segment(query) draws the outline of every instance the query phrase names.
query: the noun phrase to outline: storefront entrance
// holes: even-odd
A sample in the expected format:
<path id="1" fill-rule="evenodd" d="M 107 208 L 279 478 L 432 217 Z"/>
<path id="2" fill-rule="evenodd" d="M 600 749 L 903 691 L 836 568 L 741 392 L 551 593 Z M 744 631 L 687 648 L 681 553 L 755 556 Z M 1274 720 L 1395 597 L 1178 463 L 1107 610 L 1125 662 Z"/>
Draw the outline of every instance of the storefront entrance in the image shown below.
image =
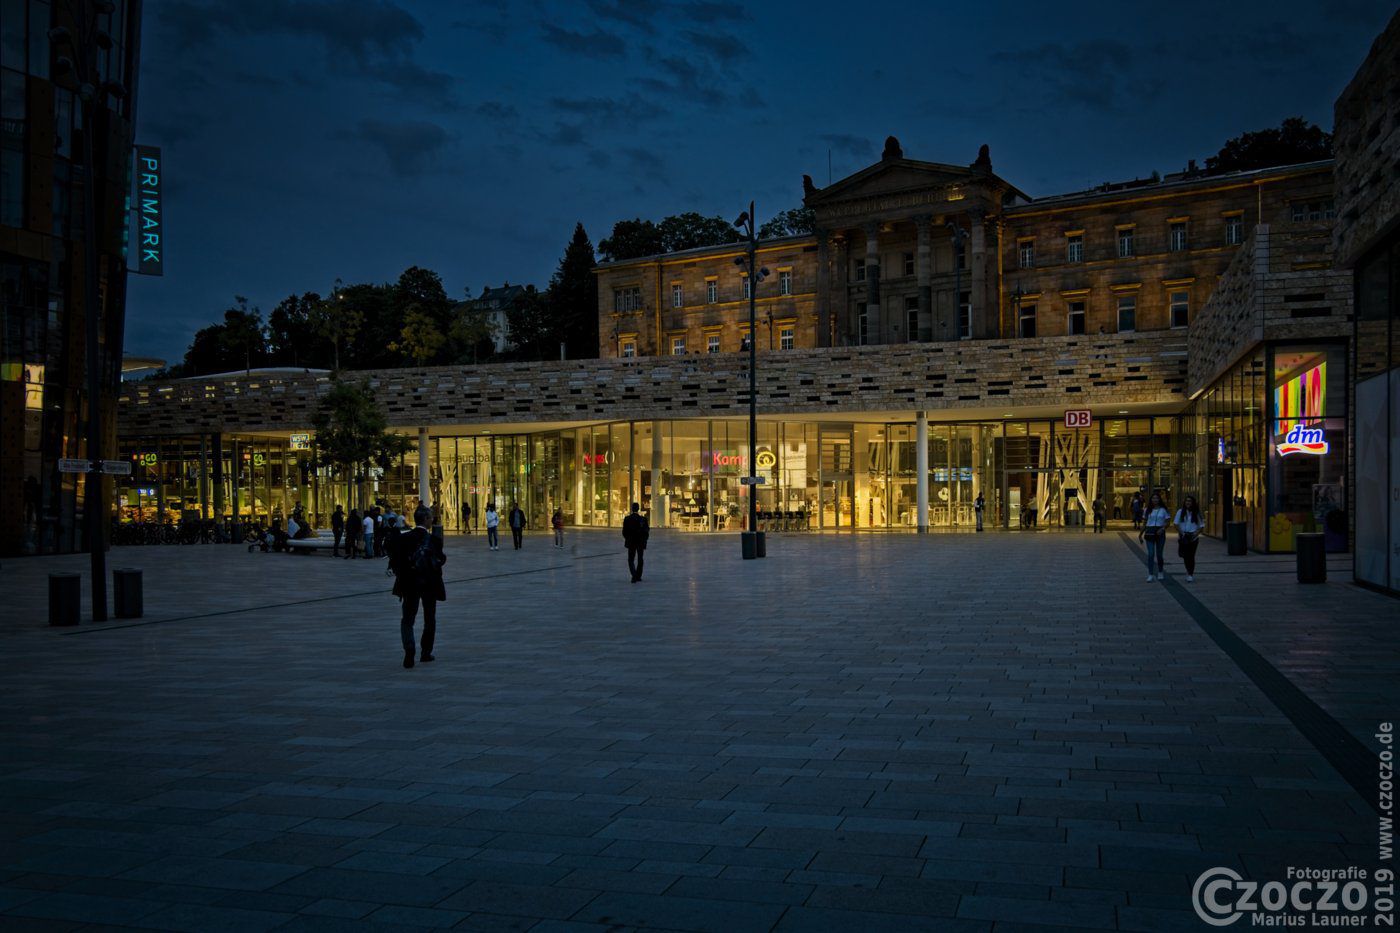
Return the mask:
<path id="1" fill-rule="evenodd" d="M 819 527 L 824 530 L 853 528 L 855 516 L 854 497 L 854 463 L 853 429 L 851 425 L 821 425 L 818 432 L 820 505 L 819 512 Z"/>

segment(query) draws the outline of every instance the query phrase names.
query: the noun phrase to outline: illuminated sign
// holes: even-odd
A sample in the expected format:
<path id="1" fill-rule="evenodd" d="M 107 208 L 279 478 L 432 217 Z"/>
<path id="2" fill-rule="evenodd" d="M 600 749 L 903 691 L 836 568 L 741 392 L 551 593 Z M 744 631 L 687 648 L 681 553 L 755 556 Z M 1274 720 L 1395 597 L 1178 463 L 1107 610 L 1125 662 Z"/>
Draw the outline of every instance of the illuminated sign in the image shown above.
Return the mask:
<path id="1" fill-rule="evenodd" d="M 776 465 L 776 456 L 774 452 L 770 450 L 762 449 L 757 452 L 756 459 L 756 465 L 758 469 L 773 469 Z"/>
<path id="2" fill-rule="evenodd" d="M 746 456 L 739 454 L 731 454 L 720 451 L 711 451 L 711 468 L 732 468 L 736 469 L 742 467 L 746 462 Z"/>
<path id="3" fill-rule="evenodd" d="M 140 274 L 163 276 L 164 243 L 163 218 L 163 162 L 159 147 L 138 146 L 136 148 L 136 168 L 139 259 L 138 270 Z"/>
<path id="4" fill-rule="evenodd" d="M 1064 414 L 1064 423 L 1065 427 L 1070 429 L 1077 428 L 1088 428 L 1092 426 L 1092 415 L 1090 410 L 1066 410 Z"/>
<path id="5" fill-rule="evenodd" d="M 1274 387 L 1275 416 L 1278 420 L 1276 434 L 1287 437 L 1298 424 L 1322 419 L 1326 413 L 1326 385 L 1327 365 L 1325 361 Z"/>
<path id="6" fill-rule="evenodd" d="M 1329 451 L 1329 443 L 1324 438 L 1324 431 L 1319 428 L 1307 428 L 1300 424 L 1293 424 L 1284 439 L 1276 444 L 1276 451 L 1280 457 L 1293 454 L 1326 455 Z"/>
<path id="7" fill-rule="evenodd" d="M 584 465 L 604 465 L 607 461 L 607 454 L 582 454 L 582 461 Z"/>
<path id="8" fill-rule="evenodd" d="M 290 434 L 290 449 L 295 450 L 309 450 L 311 445 L 310 442 L 310 435 L 305 433 Z"/>
<path id="9" fill-rule="evenodd" d="M 157 465 L 158 461 L 157 453 L 152 452 L 139 452 L 132 455 L 132 460 L 142 467 L 153 467 Z"/>
<path id="10" fill-rule="evenodd" d="M 1226 463 L 1226 444 L 1224 438 L 1218 438 L 1217 445 L 1217 463 Z"/>

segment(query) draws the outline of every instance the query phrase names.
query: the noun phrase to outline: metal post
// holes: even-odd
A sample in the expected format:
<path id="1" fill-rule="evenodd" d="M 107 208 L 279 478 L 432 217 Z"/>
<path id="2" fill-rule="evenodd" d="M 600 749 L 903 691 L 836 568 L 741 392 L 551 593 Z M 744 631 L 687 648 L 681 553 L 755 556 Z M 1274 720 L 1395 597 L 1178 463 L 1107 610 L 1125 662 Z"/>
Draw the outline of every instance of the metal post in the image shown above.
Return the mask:
<path id="1" fill-rule="evenodd" d="M 98 176 L 94 153 L 94 116 L 97 87 L 96 47 L 90 34 L 95 24 L 89 21 L 90 12 L 84 4 L 81 24 L 75 24 L 82 34 L 81 48 L 75 50 L 84 70 L 80 76 L 80 97 L 83 116 L 83 151 L 85 174 L 83 190 L 84 240 L 84 298 L 88 387 L 87 459 L 92 463 L 85 482 L 85 512 L 90 560 L 93 621 L 107 621 L 107 599 L 104 520 L 104 483 L 101 471 L 102 449 L 101 387 L 103 382 L 99 337 L 100 312 L 98 292 L 98 240 L 95 227 L 95 192 Z"/>
<path id="2" fill-rule="evenodd" d="M 749 312 L 750 361 L 749 374 L 749 441 L 748 476 L 757 477 L 756 466 L 756 297 L 756 239 L 754 230 L 755 218 L 755 205 L 752 200 L 749 209 L 748 232 Z M 749 488 L 748 532 L 757 535 L 757 486 L 752 484 Z"/>
<path id="3" fill-rule="evenodd" d="M 421 505 L 430 507 L 433 505 L 431 489 L 429 464 L 430 454 L 429 429 L 421 426 L 418 430 L 418 497 Z"/>
<path id="4" fill-rule="evenodd" d="M 928 423 L 926 411 L 920 410 L 916 412 L 916 434 L 917 514 L 916 525 L 918 533 L 927 533 L 929 529 L 928 436 Z"/>

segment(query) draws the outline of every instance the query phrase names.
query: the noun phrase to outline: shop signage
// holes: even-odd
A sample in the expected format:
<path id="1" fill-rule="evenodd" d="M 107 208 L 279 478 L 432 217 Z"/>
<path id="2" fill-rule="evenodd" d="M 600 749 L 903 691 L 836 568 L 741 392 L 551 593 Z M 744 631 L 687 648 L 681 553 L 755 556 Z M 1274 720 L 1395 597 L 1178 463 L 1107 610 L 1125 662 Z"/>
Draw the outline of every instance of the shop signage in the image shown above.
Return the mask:
<path id="1" fill-rule="evenodd" d="M 133 454 L 132 459 L 139 465 L 143 467 L 154 467 L 158 462 L 157 454 L 153 452 L 140 452 Z"/>
<path id="2" fill-rule="evenodd" d="M 163 164 L 160 148 L 137 145 L 136 150 L 137 211 L 139 236 L 139 259 L 138 270 L 140 274 L 159 276 L 163 275 L 164 246 L 163 241 Z"/>
<path id="3" fill-rule="evenodd" d="M 63 458 L 58 461 L 58 466 L 60 473 L 71 474 L 84 474 L 90 472 L 92 467 L 91 461 L 85 459 L 67 458 Z"/>
<path id="4" fill-rule="evenodd" d="M 756 467 L 761 470 L 773 469 L 776 465 L 776 455 L 772 450 L 762 449 L 757 452 L 756 459 Z"/>
<path id="5" fill-rule="evenodd" d="M 607 454 L 582 454 L 582 463 L 586 465 L 604 465 L 607 461 Z"/>
<path id="6" fill-rule="evenodd" d="M 114 475 L 131 475 L 132 471 L 132 466 L 128 461 L 120 460 L 103 460 L 101 463 L 101 472 L 105 474 Z"/>
<path id="7" fill-rule="evenodd" d="M 295 433 L 290 435 L 290 449 L 295 450 L 309 450 L 311 445 L 310 442 L 310 434 L 304 433 Z"/>
<path id="8" fill-rule="evenodd" d="M 745 486 L 758 485 L 766 483 L 766 478 L 759 476 L 745 476 L 740 478 L 741 485 Z"/>
<path id="9" fill-rule="evenodd" d="M 1276 451 L 1280 457 L 1293 454 L 1326 455 L 1329 451 L 1330 446 L 1324 437 L 1324 431 L 1320 429 L 1305 428 L 1300 424 L 1295 424 L 1280 442 L 1276 443 Z"/>
<path id="10" fill-rule="evenodd" d="M 1064 414 L 1064 423 L 1065 427 L 1070 429 L 1077 428 L 1088 428 L 1092 426 L 1092 414 L 1090 410 L 1066 410 Z"/>

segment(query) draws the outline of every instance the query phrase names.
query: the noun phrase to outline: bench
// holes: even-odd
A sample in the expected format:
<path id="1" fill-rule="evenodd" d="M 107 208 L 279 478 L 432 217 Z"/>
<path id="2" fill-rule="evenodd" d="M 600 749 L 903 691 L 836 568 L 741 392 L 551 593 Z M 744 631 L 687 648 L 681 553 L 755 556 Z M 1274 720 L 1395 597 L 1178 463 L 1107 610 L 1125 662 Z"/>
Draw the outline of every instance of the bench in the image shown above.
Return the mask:
<path id="1" fill-rule="evenodd" d="M 317 550 L 333 549 L 336 543 L 333 536 L 323 533 L 317 536 L 299 539 L 287 539 L 286 546 L 288 551 L 297 550 L 307 554 Z"/>

